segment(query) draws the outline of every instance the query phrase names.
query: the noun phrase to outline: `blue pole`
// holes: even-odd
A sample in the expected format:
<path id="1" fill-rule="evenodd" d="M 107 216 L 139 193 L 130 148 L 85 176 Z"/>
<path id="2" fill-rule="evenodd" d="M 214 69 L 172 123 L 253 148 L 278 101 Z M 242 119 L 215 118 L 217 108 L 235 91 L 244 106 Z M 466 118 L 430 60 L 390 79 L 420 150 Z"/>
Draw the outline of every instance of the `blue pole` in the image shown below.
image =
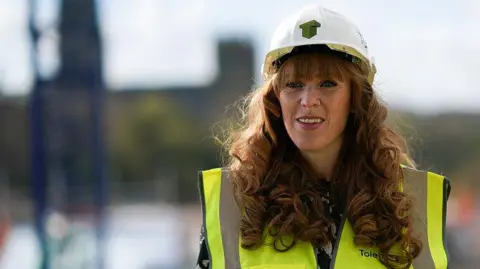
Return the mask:
<path id="1" fill-rule="evenodd" d="M 93 185 L 95 188 L 94 196 L 96 221 L 97 253 L 97 268 L 101 269 L 105 268 L 104 262 L 105 252 L 105 234 L 107 222 L 105 207 L 107 203 L 108 176 L 107 178 L 107 160 L 105 147 L 103 127 L 104 117 L 103 109 L 104 97 L 104 92 L 102 88 L 96 85 L 90 95 L 90 101 L 92 113 L 92 121 L 93 125 L 92 132 L 92 144 L 93 148 L 92 152 L 93 170 Z"/>
<path id="2" fill-rule="evenodd" d="M 98 248 L 97 255 L 97 269 L 105 269 L 106 232 L 108 221 L 106 209 L 108 202 L 108 167 L 105 131 L 104 127 L 105 117 L 105 111 L 106 91 L 103 82 L 103 76 L 101 70 L 103 60 L 97 62 L 100 71 L 93 74 L 92 79 L 92 84 L 93 88 L 90 93 L 91 101 L 92 121 L 93 125 L 92 132 L 92 143 L 93 177 L 95 189 L 95 194 L 94 198 L 96 211 L 97 223 L 96 228 L 97 244 Z M 94 10 L 95 16 L 94 15 L 95 24 L 98 28 L 98 5 Z"/>
<path id="3" fill-rule="evenodd" d="M 44 119 L 43 115 L 44 99 L 41 90 L 42 90 L 41 83 L 37 83 L 30 97 L 29 104 L 30 132 L 30 158 L 31 168 L 30 173 L 34 210 L 34 220 L 35 228 L 42 252 L 41 264 L 39 268 L 44 269 L 49 269 L 49 264 L 48 245 L 45 224 L 45 219 L 47 207 L 47 199 L 46 194 L 47 178 L 45 136 Z"/>
<path id="4" fill-rule="evenodd" d="M 28 106 L 29 112 L 30 127 L 29 131 L 30 139 L 30 170 L 31 188 L 34 207 L 34 224 L 41 250 L 41 260 L 40 269 L 49 269 L 50 265 L 49 258 L 48 244 L 45 226 L 45 221 L 47 206 L 47 202 L 46 191 L 48 182 L 47 179 L 47 163 L 45 127 L 44 114 L 45 101 L 43 91 L 43 82 L 39 75 L 37 52 L 37 47 L 39 36 L 39 32 L 35 24 L 35 17 L 37 5 L 37 0 L 29 0 L 28 16 L 29 20 L 29 31 L 31 38 L 31 66 L 33 70 L 34 78 L 33 88 L 30 97 Z"/>

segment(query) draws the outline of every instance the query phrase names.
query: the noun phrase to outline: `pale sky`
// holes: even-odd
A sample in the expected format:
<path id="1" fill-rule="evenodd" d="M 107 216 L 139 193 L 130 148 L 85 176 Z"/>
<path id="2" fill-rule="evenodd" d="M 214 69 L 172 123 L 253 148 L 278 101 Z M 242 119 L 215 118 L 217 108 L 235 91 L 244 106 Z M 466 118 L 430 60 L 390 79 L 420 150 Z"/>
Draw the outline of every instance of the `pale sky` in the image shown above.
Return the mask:
<path id="1" fill-rule="evenodd" d="M 268 47 L 269 39 L 276 25 L 285 16 L 306 4 L 317 2 L 346 15 L 358 25 L 364 36 L 375 59 L 378 71 L 376 82 L 377 88 L 384 100 L 390 105 L 425 112 L 434 112 L 447 110 L 468 111 L 480 111 L 480 85 L 477 81 L 480 76 L 480 33 L 477 28 L 480 24 L 480 0 L 467 0 L 389 1 L 373 0 L 358 1 L 354 0 L 295 1 L 263 0 L 224 1 L 216 0 L 98 0 L 105 51 L 105 78 L 108 85 L 115 89 L 138 87 L 158 87 L 179 84 L 198 84 L 209 83 L 217 73 L 215 50 L 216 38 L 231 37 L 246 38 L 254 42 L 256 53 L 256 81 L 260 83 L 260 67 Z M 24 94 L 30 92 L 31 78 L 26 10 L 27 0 L 0 0 L 0 86 L 6 94 Z M 55 70 L 57 63 L 54 31 L 42 44 L 44 73 L 48 74 Z M 42 7 L 41 23 L 46 24 L 55 14 L 56 0 L 38 0 Z M 188 28 L 190 36 L 178 37 L 173 34 Z"/>

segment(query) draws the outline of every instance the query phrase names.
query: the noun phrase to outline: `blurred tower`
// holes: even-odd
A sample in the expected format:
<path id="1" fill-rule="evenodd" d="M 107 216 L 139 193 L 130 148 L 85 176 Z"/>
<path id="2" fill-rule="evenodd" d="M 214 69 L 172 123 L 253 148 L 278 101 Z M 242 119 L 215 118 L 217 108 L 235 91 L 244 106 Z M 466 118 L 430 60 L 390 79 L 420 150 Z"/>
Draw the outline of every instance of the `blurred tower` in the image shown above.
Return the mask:
<path id="1" fill-rule="evenodd" d="M 210 104 L 207 107 L 211 108 L 209 118 L 213 121 L 217 121 L 225 112 L 226 107 L 234 103 L 239 97 L 244 95 L 251 89 L 254 82 L 254 50 L 250 41 L 246 40 L 240 40 L 230 39 L 219 42 L 217 53 L 220 74 L 212 87 L 213 92 L 209 99 Z"/>
<path id="2" fill-rule="evenodd" d="M 226 40 L 220 41 L 218 47 L 218 57 L 221 73 L 219 78 L 220 82 L 227 82 L 229 83 L 243 81 L 247 78 L 250 78 L 254 72 L 254 54 L 251 41 L 230 39 Z"/>
<path id="3" fill-rule="evenodd" d="M 94 0 L 64 0 L 61 9 L 61 22 L 60 27 L 61 45 L 60 49 L 61 65 L 55 84 L 56 91 L 65 91 L 60 94 L 62 102 L 58 104 L 67 110 L 59 110 L 55 112 L 66 116 L 58 124 L 68 141 L 66 149 L 58 160 L 65 173 L 68 211 L 75 210 L 92 216 L 95 221 L 96 233 L 98 241 L 96 268 L 103 268 L 104 249 L 103 244 L 104 236 L 106 193 L 106 172 L 107 166 L 103 131 L 105 87 L 103 82 L 101 42 L 96 11 L 96 4 Z"/>
<path id="4" fill-rule="evenodd" d="M 45 219 L 49 214 L 49 210 L 53 209 L 73 218 L 79 215 L 93 220 L 100 243 L 103 236 L 104 210 L 106 199 L 106 174 L 105 147 L 103 141 L 102 123 L 103 117 L 104 87 L 102 79 L 102 52 L 94 0 L 65 0 L 60 3 L 60 23 L 58 27 L 60 39 L 60 69 L 51 81 L 45 81 L 40 78 L 36 61 L 36 44 L 41 34 L 34 25 L 37 4 L 35 0 L 30 0 L 31 11 L 30 28 L 33 44 L 33 62 L 36 72 L 34 88 L 32 92 L 30 108 L 31 114 L 32 179 L 36 209 L 36 216 L 37 229 L 44 253 L 42 268 L 49 268 L 52 254 L 45 232 Z M 99 244 L 98 253 L 97 268 L 103 268 L 103 248 Z"/>
<path id="5" fill-rule="evenodd" d="M 95 11 L 95 4 L 93 0 L 83 1 L 65 0 L 61 6 L 59 31 L 60 35 L 60 53 L 61 65 L 48 98 L 49 103 L 47 117 L 47 123 L 51 125 L 49 138 L 51 155 L 50 160 L 55 173 L 66 180 L 65 185 L 68 210 L 90 210 L 84 206 L 92 200 L 91 194 L 95 193 L 96 187 L 104 181 L 102 172 L 105 166 L 103 148 L 101 141 L 102 133 L 100 128 L 100 122 L 102 118 L 102 107 L 104 95 L 104 87 L 102 79 L 102 57 L 99 31 Z"/>
<path id="6" fill-rule="evenodd" d="M 61 9 L 61 21 L 59 29 L 60 35 L 60 50 L 61 66 L 56 81 L 57 86 L 66 90 L 70 90 L 74 87 L 80 87 L 91 91 L 103 89 L 102 72 L 102 55 L 99 29 L 96 16 L 95 1 L 91 0 L 64 0 Z"/>
<path id="7" fill-rule="evenodd" d="M 240 95 L 249 90 L 254 79 L 254 52 L 252 47 L 252 43 L 246 40 L 226 40 L 220 42 L 218 46 L 218 59 L 220 74 L 217 83 L 217 87 L 228 87 L 228 92 L 235 95 Z M 227 88 L 224 88 L 222 92 L 226 92 Z"/>

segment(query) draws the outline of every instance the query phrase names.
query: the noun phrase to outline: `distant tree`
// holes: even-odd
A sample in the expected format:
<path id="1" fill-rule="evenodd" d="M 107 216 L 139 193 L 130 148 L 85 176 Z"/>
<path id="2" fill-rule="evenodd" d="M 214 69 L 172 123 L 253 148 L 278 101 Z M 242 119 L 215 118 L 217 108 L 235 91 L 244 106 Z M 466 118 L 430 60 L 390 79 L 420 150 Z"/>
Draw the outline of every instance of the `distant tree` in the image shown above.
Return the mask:
<path id="1" fill-rule="evenodd" d="M 123 180 L 129 182 L 137 180 L 148 181 L 153 181 L 159 176 L 172 176 L 172 170 L 176 177 L 170 179 L 177 181 L 181 200 L 189 200 L 196 194 L 196 173 L 208 159 L 208 143 L 202 137 L 204 129 L 196 123 L 194 119 L 183 113 L 181 108 L 166 97 L 145 96 L 120 109 L 115 110 L 121 115 L 111 115 L 111 119 L 115 121 L 110 131 L 111 148 L 110 152 L 114 174 L 120 175 Z"/>
<path id="2" fill-rule="evenodd" d="M 398 113 L 398 111 L 392 119 L 401 126 L 400 130 L 407 138 L 413 151 L 414 157 L 421 169 L 428 169 L 445 175 L 450 177 L 452 181 L 477 181 L 480 176 L 479 166 L 480 162 L 480 118 L 478 114 L 457 114 L 453 113 L 449 114 L 427 115 L 423 116 L 410 113 Z M 480 184 L 472 184 L 479 187 L 480 189 Z"/>

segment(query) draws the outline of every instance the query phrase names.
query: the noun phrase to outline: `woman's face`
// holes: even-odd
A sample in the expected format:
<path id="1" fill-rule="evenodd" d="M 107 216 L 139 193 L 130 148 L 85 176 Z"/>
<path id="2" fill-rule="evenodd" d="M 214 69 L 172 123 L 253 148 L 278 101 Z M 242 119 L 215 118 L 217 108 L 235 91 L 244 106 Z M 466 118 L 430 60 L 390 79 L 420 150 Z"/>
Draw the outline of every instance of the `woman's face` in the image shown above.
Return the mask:
<path id="1" fill-rule="evenodd" d="M 302 152 L 311 153 L 319 153 L 331 147 L 339 148 L 342 142 L 342 137 L 350 111 L 350 102 L 351 94 L 350 83 L 340 73 L 339 62 L 327 56 L 315 55 L 309 57 L 293 58 L 286 62 L 280 71 L 281 72 L 277 87 L 277 94 L 280 103 L 284 125 L 288 134 L 293 142 Z"/>

